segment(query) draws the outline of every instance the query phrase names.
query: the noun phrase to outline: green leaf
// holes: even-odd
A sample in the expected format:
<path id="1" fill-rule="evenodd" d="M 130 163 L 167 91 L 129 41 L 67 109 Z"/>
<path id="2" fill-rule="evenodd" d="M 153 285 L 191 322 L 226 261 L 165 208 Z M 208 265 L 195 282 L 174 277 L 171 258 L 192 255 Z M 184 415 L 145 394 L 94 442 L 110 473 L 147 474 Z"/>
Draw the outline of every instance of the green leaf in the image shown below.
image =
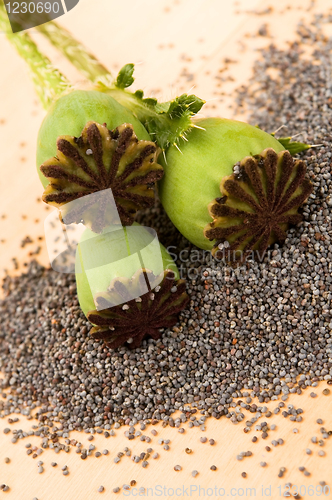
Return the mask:
<path id="1" fill-rule="evenodd" d="M 120 70 L 115 83 L 116 87 L 124 89 L 125 88 L 129 87 L 134 81 L 133 75 L 134 69 L 134 64 L 129 63 L 131 64 L 127 64 Z"/>
<path id="2" fill-rule="evenodd" d="M 149 106 L 153 106 L 152 107 L 156 106 L 157 103 L 157 99 L 155 98 L 146 98 L 142 100 L 143 102 Z"/>
<path id="3" fill-rule="evenodd" d="M 194 95 L 184 94 L 170 101 L 159 103 L 155 97 L 145 98 L 142 90 L 137 90 L 133 93 L 124 90 L 124 85 L 132 82 L 132 77 L 133 65 L 126 65 L 120 72 L 115 85 L 116 88 L 110 89 L 110 95 L 114 95 L 114 98 L 134 113 L 146 129 L 154 142 L 164 151 L 173 145 L 177 146 L 181 145 L 181 141 L 186 139 L 186 135 L 193 129 L 192 118 L 201 108 L 206 102 Z"/>
<path id="4" fill-rule="evenodd" d="M 142 99 L 144 94 L 143 90 L 136 90 L 135 92 L 135 96 L 139 98 L 140 99 Z"/>
<path id="5" fill-rule="evenodd" d="M 157 114 L 156 118 L 147 120 L 144 124 L 152 138 L 163 150 L 167 150 L 169 146 L 179 144 L 181 139 L 185 137 L 187 131 L 192 128 L 191 117 L 199 111 L 204 104 L 204 101 L 194 95 L 184 94 L 171 101 L 162 103 L 154 103 L 154 110 Z M 146 98 L 143 102 L 147 102 Z"/>
<path id="6" fill-rule="evenodd" d="M 167 112 L 170 118 L 179 118 L 185 113 L 192 115 L 196 114 L 201 109 L 205 102 L 196 96 L 192 95 L 183 94 L 169 103 L 169 108 Z"/>
<path id="7" fill-rule="evenodd" d="M 167 114 L 170 106 L 170 102 L 165 102 L 161 103 L 157 103 L 155 107 L 155 111 L 159 114 Z"/>
<path id="8" fill-rule="evenodd" d="M 290 152 L 292 156 L 293 156 L 306 150 L 310 149 L 312 146 L 308 144 L 300 142 L 295 141 L 291 143 L 291 137 L 282 137 L 284 138 L 280 138 L 276 139 L 282 144 L 284 148 Z M 270 134 L 273 135 L 275 134 Z"/>

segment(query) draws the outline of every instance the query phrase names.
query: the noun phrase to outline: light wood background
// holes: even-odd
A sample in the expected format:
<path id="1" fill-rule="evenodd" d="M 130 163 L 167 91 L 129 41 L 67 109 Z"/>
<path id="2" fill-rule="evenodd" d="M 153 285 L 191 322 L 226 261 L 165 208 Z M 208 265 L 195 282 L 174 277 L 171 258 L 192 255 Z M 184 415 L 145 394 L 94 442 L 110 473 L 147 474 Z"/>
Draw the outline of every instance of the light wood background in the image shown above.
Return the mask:
<path id="1" fill-rule="evenodd" d="M 137 480 L 136 487 L 152 488 L 159 485 L 162 499 L 171 496 L 172 492 L 166 488 L 179 488 L 173 497 L 209 498 L 212 490 L 203 492 L 203 488 L 225 488 L 218 493 L 220 497 L 265 499 L 282 497 L 285 483 L 302 486 L 302 498 L 319 498 L 307 488 L 324 480 L 332 487 L 332 439 L 326 441 L 324 448 L 311 444 L 310 437 L 320 435 L 316 418 L 322 418 L 327 431 L 332 429 L 332 396 L 321 395 L 327 383 L 320 383 L 314 391 L 320 395 L 315 400 L 310 397 L 311 388 L 300 396 L 292 394 L 286 404 L 291 403 L 304 409 L 303 423 L 291 422 L 280 415 L 273 415 L 267 422 L 276 424 L 276 430 L 269 432 L 269 437 L 254 444 L 251 439 L 260 432 L 243 433 L 244 424 L 233 425 L 227 418 L 207 420 L 205 432 L 185 426 L 186 431 L 182 436 L 174 428 L 154 426 L 159 436 L 151 436 L 151 426 L 143 433 L 152 437 L 152 444 L 127 440 L 123 435 L 125 428 L 117 429 L 115 437 L 96 436 L 93 442 L 98 450 L 109 449 L 110 453 L 97 459 L 92 456 L 83 461 L 73 452 L 56 454 L 48 449 L 36 460 L 26 455 L 25 445 L 27 441 L 40 446 L 41 439 L 34 437 L 11 444 L 11 434 L 3 435 L 5 426 L 30 430 L 33 422 L 19 415 L 19 423 L 8 425 L 7 418 L 0 421 L 0 483 L 9 484 L 8 498 L 29 500 L 36 497 L 40 500 L 79 499 L 116 498 L 112 488 Z M 282 48 L 295 39 L 296 24 L 301 19 L 310 20 L 314 14 L 331 10 L 330 0 L 279 0 L 275 2 L 264 0 L 131 0 L 122 3 L 111 0 L 81 0 L 78 6 L 59 21 L 79 38 L 115 73 L 126 62 L 136 63 L 136 87 L 164 100 L 190 90 L 208 101 L 202 114 L 234 117 L 233 90 L 245 82 L 258 55 L 257 49 L 273 42 Z M 44 112 L 39 104 L 25 66 L 4 36 L 0 34 L 0 265 L 2 277 L 6 268 L 11 274 L 24 272 L 24 265 L 40 245 L 40 252 L 37 257 L 43 264 L 48 264 L 43 235 L 43 221 L 48 212 L 38 199 L 42 192 L 35 166 L 35 148 L 37 134 Z M 38 44 L 71 80 L 80 83 L 81 76 L 35 30 L 29 30 Z M 150 446 L 161 454 L 159 460 L 151 460 L 146 470 L 125 456 L 118 465 L 112 460 L 126 445 L 137 455 Z M 264 447 L 277 438 L 284 438 L 285 444 L 267 452 Z M 87 434 L 74 432 L 71 436 L 88 448 Z M 254 455 L 240 462 L 236 460 L 236 454 L 250 449 Z M 171 439 L 170 451 L 166 451 L 157 443 L 160 438 Z M 202 444 L 199 440 L 202 435 L 215 439 L 216 445 Z M 268 36 L 258 36 L 258 30 L 265 22 L 268 26 Z M 20 243 L 28 234 L 34 242 L 21 249 Z M 40 459 L 44 462 L 44 474 L 38 474 L 36 462 Z M 298 469 L 303 464 L 312 474 L 306 478 Z M 66 477 L 62 475 L 61 467 L 67 464 L 71 474 Z M 282 480 L 277 477 L 280 466 L 287 469 Z M 326 24 L 326 34 L 332 34 L 332 24 Z M 100 484 L 106 488 L 103 494 L 96 492 Z M 304 452 L 307 446 L 313 450 L 311 457 Z M 193 449 L 191 456 L 184 452 L 186 446 Z M 182 465 L 182 471 L 174 472 L 174 465 Z M 321 448 L 326 452 L 325 458 L 317 455 Z M 196 469 L 200 474 L 194 479 L 190 473 Z M 237 118 L 245 121 L 246 109 Z M 14 267 L 13 257 L 18 258 L 18 270 Z M 59 464 L 54 470 L 50 465 L 53 460 Z M 268 465 L 264 469 L 258 464 L 265 460 Z M 217 472 L 210 471 L 210 465 L 217 465 Z M 5 456 L 12 458 L 9 464 L 4 463 Z M 243 471 L 247 472 L 247 479 L 240 477 Z M 121 490 L 118 497 L 130 494 Z M 278 402 L 267 405 L 273 410 Z M 225 62 L 225 57 L 237 62 Z"/>

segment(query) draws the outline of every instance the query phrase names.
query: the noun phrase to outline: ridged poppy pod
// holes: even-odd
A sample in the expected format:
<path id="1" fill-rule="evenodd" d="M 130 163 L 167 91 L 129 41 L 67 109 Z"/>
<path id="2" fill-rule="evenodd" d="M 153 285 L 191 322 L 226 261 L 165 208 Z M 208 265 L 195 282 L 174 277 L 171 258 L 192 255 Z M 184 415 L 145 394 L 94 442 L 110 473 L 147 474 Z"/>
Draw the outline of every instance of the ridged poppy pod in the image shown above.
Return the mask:
<path id="1" fill-rule="evenodd" d="M 306 166 L 302 160 L 294 160 L 288 150 L 277 153 L 271 148 L 267 148 L 259 155 L 245 157 L 234 169 L 234 174 L 223 178 L 220 187 L 222 196 L 212 201 L 209 205 L 209 213 L 214 220 L 205 227 L 204 234 L 211 241 L 215 241 L 212 253 L 219 258 L 225 258 L 232 262 L 242 262 L 249 256 L 257 257 L 262 260 L 268 247 L 275 242 L 283 243 L 286 238 L 288 228 L 301 222 L 303 217 L 298 211 L 299 207 L 306 201 L 312 191 L 312 186 L 309 180 L 305 178 Z"/>
<path id="2" fill-rule="evenodd" d="M 160 338 L 162 329 L 175 325 L 178 320 L 178 314 L 186 305 L 189 300 L 184 279 L 180 279 L 176 265 L 167 251 L 151 233 L 149 229 L 135 224 L 130 227 L 105 228 L 102 234 L 97 235 L 88 229 L 82 235 L 76 254 L 76 273 L 77 291 L 80 305 L 85 315 L 94 326 L 90 333 L 95 339 L 104 340 L 109 347 L 114 348 L 124 344 L 131 348 L 138 347 L 145 337 Z"/>
<path id="3" fill-rule="evenodd" d="M 311 193 L 311 183 L 304 178 L 306 168 L 303 162 L 294 162 L 289 152 L 271 135 L 258 128 L 242 122 L 219 118 L 210 118 L 194 122 L 196 126 L 182 143 L 179 150 L 175 147 L 170 147 L 166 154 L 166 159 L 160 158 L 165 174 L 159 185 L 160 199 L 168 215 L 174 224 L 185 237 L 199 248 L 211 250 L 216 254 L 216 248 L 226 240 L 235 252 L 229 259 L 242 260 L 249 251 L 262 248 L 266 249 L 268 244 L 283 238 L 288 225 L 297 223 L 302 218 L 299 214 L 295 217 L 298 208 Z M 271 221 L 271 210 L 267 209 L 265 198 L 271 197 L 272 186 L 279 183 L 279 187 L 274 186 L 273 203 L 281 209 L 281 196 L 286 197 L 282 200 L 286 203 L 288 195 L 292 196 L 291 217 L 282 220 L 282 230 L 274 232 L 271 238 L 267 236 Z M 244 211 L 253 212 L 260 207 L 259 231 L 254 234 L 254 238 L 243 236 L 246 224 Z M 232 185 L 229 193 L 230 180 L 229 176 L 234 176 L 233 182 L 237 180 L 236 172 L 241 172 L 241 192 L 237 190 L 237 200 Z M 215 209 L 216 204 L 230 204 L 226 200 L 231 197 L 232 210 Z M 261 159 L 249 161 L 248 157 L 258 155 L 267 149 L 273 153 L 263 155 Z M 256 204 L 247 203 L 250 195 Z M 255 176 L 260 176 L 261 183 L 254 181 Z M 240 226 L 237 232 L 233 226 Z M 250 221 L 252 228 L 254 219 Z M 287 192 L 288 187 L 293 193 Z"/>
<path id="4" fill-rule="evenodd" d="M 66 136 L 80 137 L 84 128 L 88 122 L 93 121 L 101 124 L 105 123 L 108 129 L 112 130 L 124 123 L 131 124 L 138 139 L 150 141 L 150 137 L 141 122 L 135 118 L 133 114 L 109 95 L 93 90 L 73 90 L 56 100 L 49 108 L 39 130 L 37 142 L 37 168 L 38 174 L 44 187 L 48 186 L 49 180 L 40 172 L 40 167 L 44 162 L 57 155 L 57 142 L 59 137 Z"/>
<path id="5" fill-rule="evenodd" d="M 74 91 L 56 101 L 51 107 L 40 129 L 38 140 L 37 162 L 42 182 L 46 188 L 42 197 L 43 201 L 62 210 L 62 215 L 66 214 L 67 223 L 84 221 L 93 231 L 98 232 L 111 223 L 107 213 L 96 215 L 100 208 L 96 206 L 94 211 L 90 210 L 91 220 L 87 220 L 84 215 L 78 211 L 68 214 L 63 206 L 82 197 L 111 188 L 123 226 L 132 225 L 136 212 L 154 204 L 154 186 L 163 174 L 163 168 L 157 162 L 159 149 L 150 139 L 142 124 L 125 108 L 108 95 L 95 91 Z"/>

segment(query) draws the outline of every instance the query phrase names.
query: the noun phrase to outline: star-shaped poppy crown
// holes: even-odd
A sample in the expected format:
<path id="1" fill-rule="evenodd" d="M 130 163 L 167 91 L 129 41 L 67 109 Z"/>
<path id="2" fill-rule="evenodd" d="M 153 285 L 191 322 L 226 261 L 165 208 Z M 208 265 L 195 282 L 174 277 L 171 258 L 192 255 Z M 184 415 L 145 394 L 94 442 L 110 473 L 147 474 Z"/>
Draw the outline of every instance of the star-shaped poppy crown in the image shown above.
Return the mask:
<path id="1" fill-rule="evenodd" d="M 126 300 L 134 288 L 138 294 L 140 289 L 146 290 L 145 282 L 153 283 L 155 277 L 151 271 L 141 269 L 130 280 L 125 278 L 115 278 L 105 293 L 99 294 L 94 299 L 96 306 L 102 306 L 103 310 L 90 311 L 87 315 L 90 322 L 96 326 L 91 329 L 90 333 L 95 339 L 104 340 L 107 346 L 114 349 L 124 344 L 132 349 L 138 347 L 144 338 L 149 336 L 157 340 L 161 335 L 161 329 L 170 327 L 176 324 L 178 320 L 178 313 L 185 307 L 189 300 L 186 290 L 185 280 L 176 280 L 173 271 L 165 269 L 161 283 L 150 291 L 141 295 L 137 299 Z M 127 303 L 111 307 L 115 303 L 119 303 L 118 297 L 122 297 Z"/>
<path id="2" fill-rule="evenodd" d="M 119 213 L 122 225 L 131 225 L 138 210 L 152 206 L 154 202 L 154 186 L 163 175 L 163 167 L 156 162 L 159 150 L 153 142 L 142 140 L 138 140 L 131 124 L 124 124 L 111 131 L 105 126 L 91 121 L 86 124 L 80 137 L 62 136 L 57 139 L 57 156 L 48 160 L 41 165 L 40 169 L 43 174 L 50 182 L 43 194 L 43 201 L 61 209 L 61 216 L 66 224 L 82 222 L 95 232 L 101 232 L 104 227 L 117 222 Z M 107 195 L 111 187 L 117 210 L 110 210 Z M 97 197 L 88 197 L 80 203 L 68 203 L 97 192 L 101 194 Z"/>
<path id="3" fill-rule="evenodd" d="M 269 148 L 258 155 L 245 157 L 240 163 L 235 165 L 233 169 L 233 174 L 222 179 L 220 188 L 222 197 L 215 199 L 208 207 L 210 215 L 214 220 L 205 228 L 204 233 L 209 240 L 216 240 L 212 253 L 218 258 L 225 258 L 230 263 L 244 262 L 249 255 L 255 255 L 259 254 L 261 258 L 269 246 L 275 242 L 283 242 L 286 238 L 286 232 L 290 225 L 295 225 L 302 221 L 303 217 L 298 210 L 312 192 L 312 185 L 309 180 L 305 178 L 306 166 L 302 160 L 294 160 L 289 152 L 285 150 L 277 154 L 273 149 Z"/>

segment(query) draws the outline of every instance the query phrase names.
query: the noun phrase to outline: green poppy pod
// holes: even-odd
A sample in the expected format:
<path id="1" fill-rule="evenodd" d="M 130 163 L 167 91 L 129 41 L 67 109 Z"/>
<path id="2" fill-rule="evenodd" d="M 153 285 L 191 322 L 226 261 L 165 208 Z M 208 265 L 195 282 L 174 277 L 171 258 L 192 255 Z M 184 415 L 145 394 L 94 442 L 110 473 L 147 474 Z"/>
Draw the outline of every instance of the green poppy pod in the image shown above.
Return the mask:
<path id="1" fill-rule="evenodd" d="M 103 233 L 97 235 L 88 229 L 83 234 L 76 251 L 76 273 L 77 291 L 80 305 L 85 315 L 94 326 L 90 333 L 94 338 L 105 341 L 109 347 L 115 348 L 125 344 L 132 348 L 139 346 L 144 337 L 159 338 L 162 329 L 174 325 L 177 321 L 178 312 L 184 308 L 189 299 L 185 290 L 185 281 L 180 279 L 176 265 L 166 249 L 159 242 L 154 232 L 135 223 L 130 227 L 123 227 L 116 226 L 105 228 Z"/>
<path id="2" fill-rule="evenodd" d="M 160 158 L 165 174 L 159 185 L 160 199 L 168 215 L 174 224 L 185 237 L 199 248 L 211 250 L 216 256 L 221 249 L 228 248 L 228 260 L 243 260 L 249 252 L 256 251 L 264 252 L 271 243 L 284 240 L 288 226 L 299 222 L 302 217 L 296 211 L 308 197 L 312 188 L 310 182 L 305 179 L 305 164 L 300 160 L 294 161 L 289 152 L 271 135 L 258 128 L 243 122 L 219 118 L 207 118 L 195 122 L 195 127 L 181 144 L 180 149 L 174 146 L 169 148 L 164 159 Z"/>

